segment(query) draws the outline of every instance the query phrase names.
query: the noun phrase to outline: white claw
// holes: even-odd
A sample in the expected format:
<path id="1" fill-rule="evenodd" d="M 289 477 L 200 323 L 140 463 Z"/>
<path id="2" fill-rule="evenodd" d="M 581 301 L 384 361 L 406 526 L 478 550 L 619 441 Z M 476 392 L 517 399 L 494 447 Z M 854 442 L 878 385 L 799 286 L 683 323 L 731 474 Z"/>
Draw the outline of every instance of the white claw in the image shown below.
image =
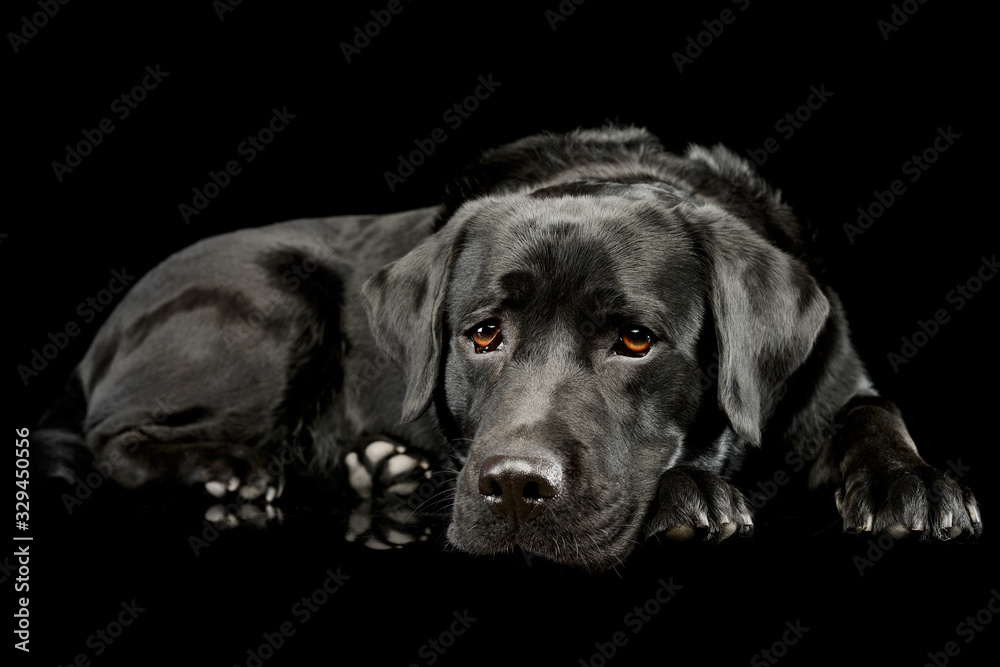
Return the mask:
<path id="1" fill-rule="evenodd" d="M 231 492 L 236 490 L 240 486 L 240 482 L 239 478 L 233 477 L 228 482 L 227 486 L 227 490 Z"/>
<path id="2" fill-rule="evenodd" d="M 733 535 L 737 531 L 737 527 L 735 523 L 726 522 L 722 524 L 719 536 L 719 541 L 724 540 L 728 538 Z"/>
<path id="3" fill-rule="evenodd" d="M 980 519 L 975 507 L 970 504 L 966 504 L 966 508 L 969 514 L 972 523 L 980 523 Z"/>

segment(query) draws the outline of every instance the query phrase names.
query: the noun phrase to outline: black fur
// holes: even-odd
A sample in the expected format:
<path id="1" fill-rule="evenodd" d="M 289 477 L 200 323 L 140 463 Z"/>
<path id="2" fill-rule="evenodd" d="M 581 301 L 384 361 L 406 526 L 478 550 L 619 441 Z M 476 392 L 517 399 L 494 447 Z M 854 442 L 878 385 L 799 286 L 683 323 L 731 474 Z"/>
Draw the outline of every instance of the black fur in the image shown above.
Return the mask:
<path id="1" fill-rule="evenodd" d="M 522 548 L 562 563 L 603 570 L 621 561 L 647 537 L 723 539 L 753 532 L 749 504 L 729 480 L 754 447 L 791 450 L 812 462 L 811 485 L 833 487 L 848 531 L 871 530 L 946 539 L 980 532 L 982 520 L 972 494 L 921 460 L 893 404 L 877 396 L 849 340 L 846 320 L 837 295 L 819 282 L 794 214 L 748 164 L 722 147 L 691 147 L 684 156 L 671 155 L 644 130 L 629 128 L 537 135 L 488 152 L 446 187 L 442 206 L 394 215 L 301 220 L 206 240 L 168 260 L 135 286 L 107 322 L 38 437 L 48 443 L 56 473 L 69 478 L 83 446 L 112 467 L 112 477 L 131 488 L 159 478 L 198 483 L 256 469 L 280 443 L 295 440 L 314 467 L 329 471 L 355 446 L 380 433 L 459 466 L 449 538 L 455 546 L 479 554 Z M 486 351 L 478 351 L 472 335 L 486 323 L 500 333 Z"/>

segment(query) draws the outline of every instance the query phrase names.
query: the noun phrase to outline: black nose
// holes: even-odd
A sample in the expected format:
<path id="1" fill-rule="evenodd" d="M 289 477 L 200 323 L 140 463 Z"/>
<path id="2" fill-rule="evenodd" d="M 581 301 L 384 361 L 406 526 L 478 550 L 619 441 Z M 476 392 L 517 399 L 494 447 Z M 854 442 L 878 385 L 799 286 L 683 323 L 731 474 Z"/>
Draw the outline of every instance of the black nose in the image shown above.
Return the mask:
<path id="1" fill-rule="evenodd" d="M 515 528 L 525 521 L 535 518 L 540 512 L 545 501 L 553 498 L 557 495 L 562 479 L 560 466 L 544 458 L 495 455 L 484 460 L 479 477 L 479 492 L 497 515 L 510 520 Z"/>

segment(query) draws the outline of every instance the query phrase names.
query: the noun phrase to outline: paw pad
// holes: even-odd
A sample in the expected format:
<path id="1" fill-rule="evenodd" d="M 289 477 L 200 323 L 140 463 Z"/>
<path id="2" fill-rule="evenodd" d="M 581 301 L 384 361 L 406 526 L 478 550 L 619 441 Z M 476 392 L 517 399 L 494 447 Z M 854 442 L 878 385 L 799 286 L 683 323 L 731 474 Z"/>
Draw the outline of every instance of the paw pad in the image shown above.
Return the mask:
<path id="1" fill-rule="evenodd" d="M 261 528 L 274 520 L 283 520 L 281 511 L 273 507 L 272 502 L 281 496 L 284 488 L 284 476 L 275 480 L 263 474 L 252 474 L 245 482 L 233 475 L 227 479 L 212 479 L 204 483 L 204 488 L 207 494 L 222 501 L 207 508 L 204 518 L 220 527 L 231 528 L 241 525 L 249 525 Z"/>
<path id="2" fill-rule="evenodd" d="M 383 440 L 376 440 L 365 446 L 361 453 L 349 451 L 344 460 L 349 484 L 361 498 L 368 499 L 382 492 L 397 496 L 407 496 L 416 490 L 423 478 L 429 477 L 429 463 L 421 456 L 408 453 L 405 447 Z"/>

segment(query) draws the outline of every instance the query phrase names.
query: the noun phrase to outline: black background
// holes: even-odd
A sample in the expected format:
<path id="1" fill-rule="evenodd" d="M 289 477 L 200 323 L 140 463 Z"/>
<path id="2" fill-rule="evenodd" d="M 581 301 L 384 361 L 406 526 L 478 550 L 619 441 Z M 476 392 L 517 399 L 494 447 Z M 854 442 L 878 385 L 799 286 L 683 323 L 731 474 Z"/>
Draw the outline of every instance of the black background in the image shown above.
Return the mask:
<path id="1" fill-rule="evenodd" d="M 8 40 L 7 202 L 0 252 L 6 277 L 7 427 L 32 427 L 75 365 L 107 313 L 86 324 L 76 306 L 106 288 L 115 269 L 139 276 L 171 253 L 207 235 L 299 217 L 403 210 L 435 203 L 443 180 L 480 151 L 534 132 L 601 125 L 609 120 L 646 126 L 676 152 L 690 143 L 725 143 L 744 155 L 774 137 L 781 147 L 759 169 L 810 222 L 878 388 L 900 405 L 925 459 L 943 468 L 959 459 L 980 499 L 988 530 L 978 545 L 894 545 L 883 553 L 840 533 L 826 496 L 818 520 L 805 520 L 795 506 L 739 545 L 648 549 L 619 571 L 596 576 L 511 557 L 473 559 L 427 543 L 385 553 L 345 544 L 335 516 L 301 511 L 276 530 L 226 533 L 196 558 L 186 540 L 199 517 L 145 506 L 104 487 L 70 518 L 58 498 L 62 488 L 32 483 L 31 652 L 36 664 L 68 664 L 82 653 L 95 664 L 239 664 L 286 620 L 297 630 L 265 664 L 438 664 L 603 664 L 597 647 L 621 631 L 627 640 L 607 664 L 746 664 L 783 637 L 786 621 L 810 628 L 778 664 L 923 664 L 955 641 L 953 664 L 981 664 L 996 657 L 1000 618 L 971 636 L 958 625 L 984 608 L 1000 583 L 995 542 L 995 319 L 1000 283 L 988 281 L 960 311 L 946 296 L 997 252 L 996 224 L 987 193 L 993 192 L 993 65 L 986 31 L 989 17 L 939 2 L 906 4 L 914 14 L 885 38 L 878 25 L 895 11 L 887 1 L 847 10 L 832 4 L 701 3 L 657 9 L 591 0 L 552 27 L 546 10 L 559 11 L 557 0 L 525 8 L 409 2 L 348 63 L 341 49 L 387 3 L 266 3 L 247 0 L 221 18 L 211 3 L 69 3 L 14 52 Z M 234 158 L 244 170 L 187 225 L 177 208 Z M 383 174 L 440 126 L 448 138 L 392 192 Z M 898 178 L 907 190 L 852 244 L 842 228 Z M 116 128 L 60 183 L 51 166 L 108 116 Z M 296 117 L 252 163 L 244 162 L 236 147 L 284 107 Z M 886 358 L 940 308 L 951 318 L 897 373 Z M 82 329 L 26 386 L 17 369 L 72 320 Z M 305 625 L 291 612 L 294 603 L 323 585 L 328 567 L 351 577 Z M 169 74 L 126 119 L 117 118 L 110 105 L 156 66 Z M 625 616 L 671 578 L 684 587 L 637 632 Z M 915 183 L 902 164 L 931 145 L 941 127 L 960 136 Z M 146 610 L 98 657 L 89 636 L 115 620 L 124 601 Z M 474 92 L 481 75 L 501 84 L 455 129 L 442 113 Z M 790 138 L 775 123 L 807 101 L 812 85 L 833 93 Z M 465 610 L 477 620 L 442 656 L 420 650 Z M 19 32 L 38 4 L 18 1 L 5 7 L 4 32 Z M 704 31 L 702 52 L 679 71 L 673 56 Z M 726 8 L 736 17 L 709 45 L 706 25 Z M 13 574 L 4 573 L 3 589 L 14 607 Z M 860 575 L 856 557 L 879 557 Z"/>

